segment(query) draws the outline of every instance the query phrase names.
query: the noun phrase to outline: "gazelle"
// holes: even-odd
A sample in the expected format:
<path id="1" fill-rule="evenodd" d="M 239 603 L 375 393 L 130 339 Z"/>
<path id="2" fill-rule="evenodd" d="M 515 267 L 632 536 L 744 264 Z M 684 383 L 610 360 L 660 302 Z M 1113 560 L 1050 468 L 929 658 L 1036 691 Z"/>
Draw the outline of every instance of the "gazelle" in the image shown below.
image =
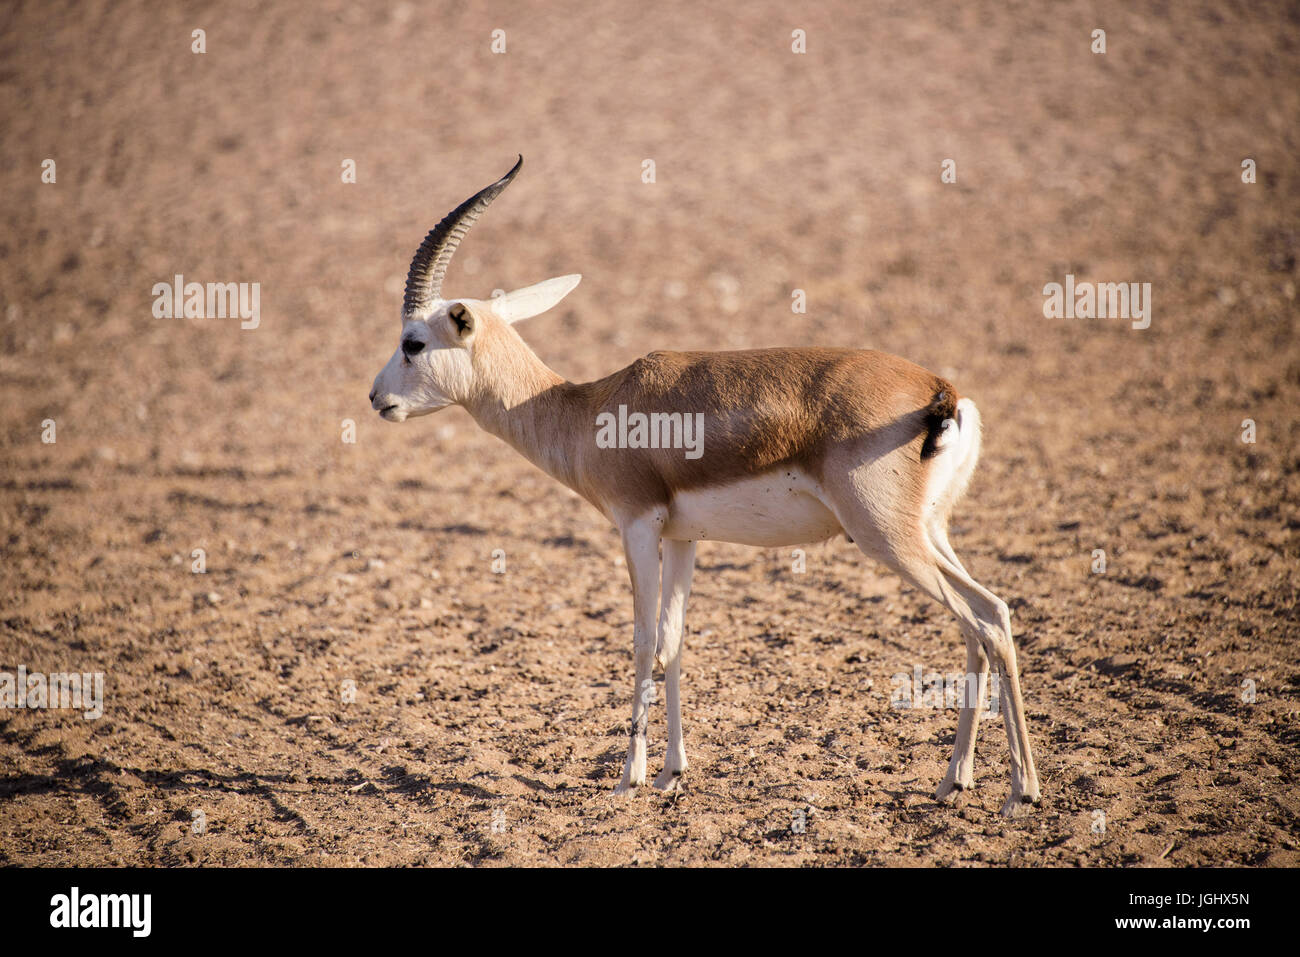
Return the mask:
<path id="1" fill-rule="evenodd" d="M 522 156 L 508 174 L 462 203 L 429 232 L 412 259 L 405 287 L 399 347 L 375 380 L 369 399 L 380 416 L 396 423 L 455 404 L 463 406 L 479 425 L 593 504 L 621 533 L 633 593 L 635 678 L 629 749 L 617 793 L 645 784 L 648 711 L 653 697 L 652 664 L 665 673 L 668 737 L 666 761 L 654 787 L 674 789 L 687 766 L 681 723 L 680 677 L 683 624 L 698 539 L 771 547 L 804 544 L 844 534 L 866 554 L 951 611 L 960 622 L 975 693 L 962 702 L 952 760 L 935 797 L 972 787 L 975 741 L 990 665 L 995 668 L 1010 752 L 1011 793 L 1001 813 L 1039 800 L 1007 605 L 968 574 L 947 540 L 949 512 L 968 484 L 980 451 L 980 415 L 970 399 L 959 397 L 952 384 L 901 358 L 873 351 L 797 348 L 725 352 L 654 352 L 602 380 L 570 384 L 543 363 L 512 326 L 554 306 L 580 282 L 578 274 L 554 278 L 487 300 L 442 298 L 441 285 L 450 259 L 469 228 L 519 172 Z M 612 447 L 598 435 L 616 414 L 626 423 L 628 410 L 648 416 L 653 434 Z M 691 457 L 672 441 L 686 418 L 703 423 L 702 454 Z"/>

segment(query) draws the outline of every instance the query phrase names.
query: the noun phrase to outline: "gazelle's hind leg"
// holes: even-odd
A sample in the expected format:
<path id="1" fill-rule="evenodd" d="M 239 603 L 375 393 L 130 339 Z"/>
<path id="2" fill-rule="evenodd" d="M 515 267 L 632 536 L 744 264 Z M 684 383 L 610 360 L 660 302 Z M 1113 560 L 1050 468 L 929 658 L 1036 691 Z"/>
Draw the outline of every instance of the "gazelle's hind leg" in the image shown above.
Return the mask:
<path id="1" fill-rule="evenodd" d="M 945 800 L 955 792 L 969 790 L 974 787 L 973 768 L 979 721 L 983 713 L 989 672 L 989 660 L 977 636 L 963 624 L 962 630 L 967 652 L 966 670 L 962 684 L 962 699 L 953 753 L 948 770 L 935 795 L 937 800 Z"/>
<path id="2" fill-rule="evenodd" d="M 989 665 L 998 674 L 1000 699 L 1008 737 L 1011 771 L 1011 795 L 1001 812 L 1009 816 L 1018 804 L 1038 801 L 1040 792 L 1029 743 L 1007 605 L 969 576 L 953 553 L 945 537 L 922 522 L 892 524 L 876 519 L 871 504 L 848 484 L 839 494 L 831 493 L 826 504 L 834 511 L 847 533 L 865 554 L 892 567 L 904 580 L 949 609 L 958 619 L 967 647 L 967 671 L 978 676 L 976 701 L 963 700 L 952 761 L 936 796 L 945 797 L 954 789 L 969 787 L 973 780 L 973 763 L 976 729 Z"/>
<path id="3" fill-rule="evenodd" d="M 949 543 L 946 530 L 943 526 L 942 520 L 933 517 L 926 530 L 932 546 L 939 554 L 964 573 L 965 569 Z"/>
<path id="4" fill-rule="evenodd" d="M 1040 791 L 1029 743 L 1015 651 L 1010 628 L 1009 612 L 1004 602 L 935 550 L 928 561 L 920 557 L 901 561 L 894 567 L 904 579 L 948 608 L 958 618 L 967 646 L 967 674 L 976 674 L 977 700 L 963 702 L 952 761 L 936 796 L 943 798 L 955 788 L 971 786 L 976 731 L 990 664 L 998 679 L 1000 701 L 1008 740 L 1011 774 L 1011 794 L 1000 813 L 1008 817 L 1020 803 L 1037 803 Z"/>
<path id="5" fill-rule="evenodd" d="M 977 632 L 980 643 L 999 679 L 999 694 L 1008 741 L 1011 768 L 1012 792 L 1002 809 L 1002 815 L 1010 816 L 1019 804 L 1036 803 L 1040 797 L 1040 789 L 1030 745 L 1022 693 L 1020 688 L 1017 658 L 1011 632 L 1009 611 L 1005 602 L 979 584 L 963 570 L 937 554 L 937 568 L 949 589 L 956 591 L 957 601 L 948 605 L 962 618 L 956 606 L 964 605 L 977 623 Z"/>
<path id="6" fill-rule="evenodd" d="M 936 792 L 936 799 L 944 800 L 957 791 L 969 790 L 974 787 L 973 770 L 976 738 L 987 692 L 989 661 L 976 631 L 971 628 L 958 616 L 967 653 L 966 670 L 962 687 L 962 702 L 953 754 L 948 771 Z M 927 531 L 931 544 L 936 551 L 964 573 L 964 568 L 949 543 L 941 521 L 932 521 Z"/>

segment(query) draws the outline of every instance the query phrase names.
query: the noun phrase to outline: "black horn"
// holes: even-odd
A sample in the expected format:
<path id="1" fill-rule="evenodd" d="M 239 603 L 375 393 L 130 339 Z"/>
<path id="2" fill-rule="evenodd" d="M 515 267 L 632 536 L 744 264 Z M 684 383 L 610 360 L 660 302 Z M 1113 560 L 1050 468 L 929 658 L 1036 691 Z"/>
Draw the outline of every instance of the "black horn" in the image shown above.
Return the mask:
<path id="1" fill-rule="evenodd" d="M 458 246 L 469 229 L 488 206 L 509 184 L 522 166 L 521 154 L 514 167 L 503 177 L 466 200 L 444 218 L 428 233 L 411 262 L 405 288 L 403 308 L 407 315 L 423 310 L 441 296 L 441 285 L 448 265 Z"/>

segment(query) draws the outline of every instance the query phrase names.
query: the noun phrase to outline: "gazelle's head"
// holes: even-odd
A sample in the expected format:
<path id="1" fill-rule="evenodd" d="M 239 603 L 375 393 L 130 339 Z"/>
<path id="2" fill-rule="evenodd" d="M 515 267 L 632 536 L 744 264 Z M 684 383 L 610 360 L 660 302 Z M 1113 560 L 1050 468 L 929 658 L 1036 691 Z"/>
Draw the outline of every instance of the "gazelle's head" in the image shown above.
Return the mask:
<path id="1" fill-rule="evenodd" d="M 448 265 L 462 238 L 488 205 L 508 186 L 522 165 L 522 157 L 503 178 L 466 200 L 429 232 L 414 256 L 408 274 L 401 317 L 401 334 L 398 348 L 376 378 L 370 395 L 372 406 L 386 420 L 398 422 L 465 401 L 473 393 L 475 369 L 471 353 L 488 323 L 511 323 L 542 313 L 556 304 L 579 283 L 580 275 L 557 277 L 486 300 L 441 298 L 441 285 Z"/>

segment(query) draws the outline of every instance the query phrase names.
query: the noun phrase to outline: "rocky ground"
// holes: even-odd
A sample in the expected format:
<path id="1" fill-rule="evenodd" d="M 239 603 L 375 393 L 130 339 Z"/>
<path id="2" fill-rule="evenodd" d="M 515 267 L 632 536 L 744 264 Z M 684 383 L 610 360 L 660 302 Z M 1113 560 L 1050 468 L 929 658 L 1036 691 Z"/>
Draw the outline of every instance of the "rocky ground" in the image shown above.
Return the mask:
<path id="1" fill-rule="evenodd" d="M 694 4 L 427 4 L 166 4 L 10 4 L 0 16 L 0 670 L 104 672 L 104 716 L 90 721 L 70 711 L 0 710 L 0 864 L 32 864 L 1285 865 L 1298 865 L 1300 366 L 1296 321 L 1300 17 L 1294 4 L 983 4 L 841 3 L 810 13 L 754 2 L 723 15 Z M 397 426 L 377 420 L 366 399 L 371 380 L 396 346 L 402 277 L 422 233 L 463 197 L 502 174 L 519 152 L 526 166 L 452 263 L 446 290 L 471 297 L 579 270 L 585 281 L 558 309 L 519 328 L 546 362 L 575 381 L 601 376 L 651 350 L 814 344 L 882 348 L 950 376 L 984 413 L 984 458 L 951 535 L 968 568 L 1011 605 L 1044 801 L 1010 822 L 996 816 L 1007 789 L 1007 744 L 999 721 L 982 725 L 975 789 L 949 808 L 931 800 L 954 742 L 954 710 L 890 708 L 894 674 L 961 672 L 965 655 L 953 620 L 842 541 L 808 548 L 801 573 L 791 552 L 702 543 L 685 644 L 685 725 L 691 765 L 682 794 L 617 797 L 632 686 L 631 601 L 617 537 L 598 513 L 453 410 Z M 260 320 L 155 318 L 152 287 L 173 278 L 260 283 Z M 1151 283 L 1151 321 L 1044 317 L 1044 285 L 1077 281 Z M 663 760 L 663 715 L 652 719 L 651 774 Z"/>

